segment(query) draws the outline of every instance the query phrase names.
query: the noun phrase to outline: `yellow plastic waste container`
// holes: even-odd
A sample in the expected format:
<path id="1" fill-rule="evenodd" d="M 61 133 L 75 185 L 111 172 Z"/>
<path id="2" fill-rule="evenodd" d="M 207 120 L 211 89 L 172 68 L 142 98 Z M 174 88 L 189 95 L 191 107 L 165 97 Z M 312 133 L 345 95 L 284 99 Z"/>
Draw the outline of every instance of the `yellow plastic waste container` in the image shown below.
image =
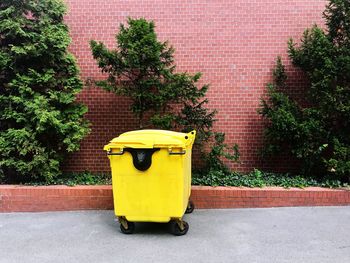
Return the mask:
<path id="1" fill-rule="evenodd" d="M 110 160 L 115 213 L 119 220 L 121 231 L 126 234 L 133 233 L 135 227 L 133 222 L 170 222 L 171 232 L 176 235 L 183 235 L 187 233 L 189 227 L 187 222 L 183 221 L 182 218 L 185 212 L 189 213 L 193 211 L 193 203 L 189 201 L 191 190 L 191 154 L 196 132 L 183 133 L 161 130 L 139 130 L 124 133 L 110 141 L 110 143 L 104 147 Z"/>

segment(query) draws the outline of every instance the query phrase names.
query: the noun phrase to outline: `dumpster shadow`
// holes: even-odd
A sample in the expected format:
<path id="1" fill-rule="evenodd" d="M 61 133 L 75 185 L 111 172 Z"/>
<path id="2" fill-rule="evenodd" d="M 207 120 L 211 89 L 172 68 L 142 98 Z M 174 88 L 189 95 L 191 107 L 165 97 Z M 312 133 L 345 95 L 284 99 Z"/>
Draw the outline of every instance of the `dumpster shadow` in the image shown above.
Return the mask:
<path id="1" fill-rule="evenodd" d="M 137 235 L 145 235 L 143 234 L 149 235 L 147 234 L 154 235 L 171 235 L 169 223 L 165 223 L 143 222 L 136 222 L 135 225 L 135 230 L 132 236 Z M 102 226 L 103 228 L 108 229 L 107 232 L 110 233 L 116 233 L 116 232 L 121 234 L 120 225 L 117 218 L 114 216 L 114 212 L 109 210 L 106 214 L 106 212 L 97 212 L 99 213 L 98 220 L 99 221 L 98 225 Z"/>
<path id="2" fill-rule="evenodd" d="M 141 234 L 151 234 L 164 235 L 168 235 L 170 234 L 169 225 L 168 223 L 161 223 L 143 222 L 137 222 L 139 223 L 135 223 L 135 232 L 133 233 L 134 235 Z"/>

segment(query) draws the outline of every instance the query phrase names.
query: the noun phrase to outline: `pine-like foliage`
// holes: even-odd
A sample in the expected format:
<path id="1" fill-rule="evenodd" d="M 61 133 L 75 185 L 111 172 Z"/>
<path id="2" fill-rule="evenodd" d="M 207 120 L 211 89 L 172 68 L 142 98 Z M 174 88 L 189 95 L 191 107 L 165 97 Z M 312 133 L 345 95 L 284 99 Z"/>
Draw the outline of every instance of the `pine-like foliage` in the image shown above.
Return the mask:
<path id="1" fill-rule="evenodd" d="M 77 93 L 82 89 L 82 83 L 79 77 L 79 72 L 74 58 L 67 50 L 70 40 L 68 29 L 63 20 L 66 9 L 62 1 L 58 0 L 1 0 L 0 5 L 0 173 L 6 182 L 23 182 L 31 180 L 44 180 L 49 181 L 54 177 L 60 174 L 60 164 L 67 152 L 79 150 L 79 142 L 88 132 L 87 122 L 83 118 L 83 114 L 88 110 L 85 106 L 75 102 Z"/>
<path id="2" fill-rule="evenodd" d="M 109 50 L 102 42 L 90 41 L 92 53 L 103 73 L 107 73 L 107 80 L 97 82 L 97 85 L 107 90 L 131 99 L 131 109 L 137 118 L 140 128 L 154 127 L 165 129 L 170 129 L 187 132 L 193 129 L 197 130 L 197 145 L 204 146 L 203 142 L 212 142 L 214 147 L 221 143 L 220 151 L 216 149 L 217 153 L 211 156 L 218 163 L 223 164 L 220 159 L 221 156 L 234 160 L 238 159 L 237 145 L 233 149 L 224 144 L 224 134 L 216 135 L 212 130 L 216 112 L 205 107 L 208 101 L 205 97 L 209 85 L 197 87 L 201 74 L 197 73 L 193 75 L 183 72 L 177 72 L 174 60 L 174 49 L 166 42 L 159 41 L 155 32 L 154 22 L 143 19 L 133 19 L 129 18 L 126 26 L 122 24 L 116 37 L 117 49 Z M 224 150 L 235 151 L 232 156 Z"/>
<path id="3" fill-rule="evenodd" d="M 296 45 L 291 39 L 289 43 L 289 55 L 294 65 L 302 69 L 307 75 L 310 81 L 310 85 L 305 96 L 307 106 L 302 106 L 285 93 L 285 74 L 280 60 L 278 61 L 276 70 L 278 79 L 277 78 L 274 85 L 269 85 L 269 95 L 267 100 L 263 100 L 261 114 L 271 121 L 266 130 L 267 145 L 266 150 L 274 153 L 284 151 L 289 152 L 294 156 L 301 160 L 303 164 L 303 173 L 321 177 L 325 176 L 332 177 L 345 181 L 350 181 L 350 0 L 331 0 L 327 6 L 324 14 L 327 30 L 322 29 L 316 26 L 305 31 L 300 45 Z M 282 82 L 277 80 L 283 78 Z"/>
<path id="4" fill-rule="evenodd" d="M 107 80 L 98 82 L 98 85 L 119 95 L 128 97 L 132 100 L 131 109 L 138 119 L 139 127 L 142 128 L 152 122 L 156 125 L 170 128 L 174 123 L 176 116 L 172 114 L 172 105 L 180 103 L 185 103 L 198 104 L 200 99 L 204 97 L 208 87 L 205 85 L 199 89 L 195 86 L 200 77 L 200 73 L 193 75 L 185 73 L 175 73 L 175 68 L 173 55 L 174 49 L 165 42 L 158 41 L 154 28 L 154 22 L 149 22 L 144 19 L 129 19 L 127 26 L 121 24 L 119 32 L 116 36 L 117 44 L 117 49 L 113 50 L 108 50 L 103 43 L 94 41 L 90 42 L 93 55 L 102 71 L 109 74 Z M 214 114 L 210 112 L 204 112 L 200 115 L 210 116 Z M 147 113 L 151 114 L 151 119 L 145 117 Z"/>

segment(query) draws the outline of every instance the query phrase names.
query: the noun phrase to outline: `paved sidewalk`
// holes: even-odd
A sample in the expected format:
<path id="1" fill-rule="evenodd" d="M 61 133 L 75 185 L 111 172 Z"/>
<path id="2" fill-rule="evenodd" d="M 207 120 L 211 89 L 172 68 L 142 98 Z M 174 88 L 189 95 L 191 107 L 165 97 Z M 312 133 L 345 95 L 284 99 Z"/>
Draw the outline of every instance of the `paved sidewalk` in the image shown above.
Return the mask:
<path id="1" fill-rule="evenodd" d="M 148 262 L 253 262 L 279 263 L 286 262 L 322 262 L 343 263 L 350 262 L 350 207 L 300 207 L 297 208 L 247 209 L 213 210 L 195 210 L 194 214 L 186 215 L 186 220 L 190 225 L 190 230 L 186 236 L 175 237 L 168 233 L 166 224 L 137 224 L 135 234 L 131 235 L 124 235 L 120 233 L 119 224 L 114 221 L 113 211 L 52 212 L 48 213 L 18 213 L 0 214 L 0 263 L 24 262 L 28 263 L 35 262 L 99 262 L 135 262 L 139 263 Z"/>

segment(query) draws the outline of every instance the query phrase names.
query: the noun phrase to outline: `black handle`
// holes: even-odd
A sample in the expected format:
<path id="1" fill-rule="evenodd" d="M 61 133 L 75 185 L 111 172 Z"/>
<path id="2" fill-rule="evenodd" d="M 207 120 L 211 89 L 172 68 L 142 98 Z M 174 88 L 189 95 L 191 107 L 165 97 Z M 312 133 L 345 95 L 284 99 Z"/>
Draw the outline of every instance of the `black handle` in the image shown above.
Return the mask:
<path id="1" fill-rule="evenodd" d="M 112 151 L 110 148 L 107 152 L 107 155 L 122 155 L 124 152 L 123 148 L 122 150 L 121 148 L 120 152 L 112 152 Z"/>
<path id="2" fill-rule="evenodd" d="M 169 155 L 182 155 L 186 154 L 186 150 L 183 150 L 179 152 L 173 152 L 170 148 L 168 151 Z"/>

